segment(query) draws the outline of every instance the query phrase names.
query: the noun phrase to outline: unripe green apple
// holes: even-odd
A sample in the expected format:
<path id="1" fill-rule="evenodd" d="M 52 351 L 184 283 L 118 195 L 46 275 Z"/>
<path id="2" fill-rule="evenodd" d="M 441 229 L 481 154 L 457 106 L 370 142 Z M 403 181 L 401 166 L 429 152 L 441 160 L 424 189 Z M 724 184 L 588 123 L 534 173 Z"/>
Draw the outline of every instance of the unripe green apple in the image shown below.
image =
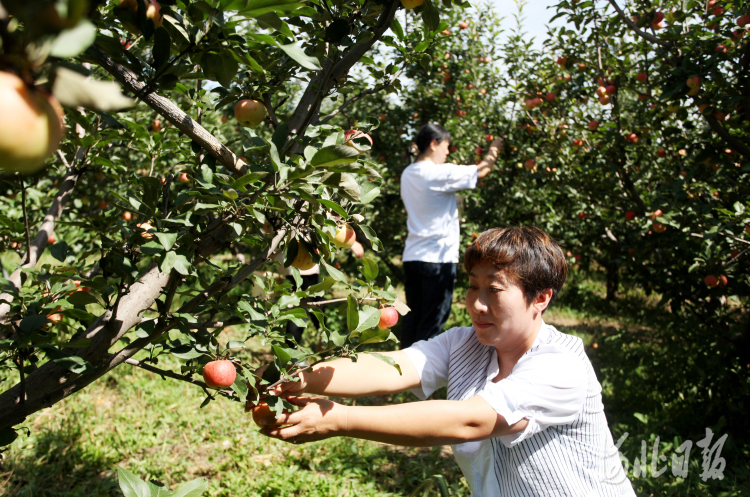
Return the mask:
<path id="1" fill-rule="evenodd" d="M 44 165 L 46 160 L 57 148 L 63 134 L 63 111 L 58 101 L 53 97 L 29 87 L 17 75 L 0 71 L 0 134 L 0 168 L 10 171 L 17 171 L 28 175 L 38 170 Z"/>

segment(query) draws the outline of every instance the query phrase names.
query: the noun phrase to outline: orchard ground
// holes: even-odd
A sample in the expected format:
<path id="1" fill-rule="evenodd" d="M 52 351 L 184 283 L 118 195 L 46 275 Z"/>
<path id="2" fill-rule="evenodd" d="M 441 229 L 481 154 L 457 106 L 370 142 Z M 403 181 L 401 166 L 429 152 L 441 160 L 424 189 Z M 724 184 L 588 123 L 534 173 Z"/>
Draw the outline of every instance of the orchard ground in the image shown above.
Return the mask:
<path id="1" fill-rule="evenodd" d="M 0 494 L 20 496 L 119 496 L 114 465 L 121 465 L 145 479 L 155 479 L 172 487 L 197 477 L 208 478 L 212 496 L 319 496 L 348 495 L 367 496 L 410 495 L 423 481 L 438 473 L 445 477 L 455 496 L 467 496 L 471 493 L 447 446 L 424 449 L 397 447 L 366 441 L 338 438 L 296 447 L 263 437 L 241 406 L 221 399 L 201 409 L 202 390 L 129 366 L 117 369 L 91 387 L 30 418 L 26 424 L 32 434 L 11 446 L 0 472 Z M 665 317 L 655 296 L 648 297 L 636 290 L 625 291 L 615 306 L 605 301 L 605 284 L 573 271 L 567 288 L 545 318 L 548 322 L 583 339 L 604 388 L 604 402 L 616 441 L 626 431 L 632 435 L 621 449 L 630 462 L 640 453 L 641 434 L 648 433 L 648 425 L 634 416 L 631 408 L 618 410 L 614 399 L 626 393 L 622 388 L 637 390 L 641 385 L 626 376 L 632 374 L 621 348 L 629 342 L 621 337 L 635 334 L 647 338 Z M 668 473 L 657 478 L 634 479 L 640 495 L 658 487 L 658 495 L 713 495 L 700 482 L 699 456 L 695 452 L 687 481 L 676 479 Z M 416 401 L 411 393 L 344 401 L 361 405 Z M 457 293 L 448 327 L 469 324 L 461 296 Z M 244 356 L 259 365 L 270 359 L 258 339 L 252 339 Z M 750 489 L 728 481 L 740 474 L 737 468 L 726 468 L 727 495 L 741 495 Z M 242 334 L 235 328 L 222 333 L 222 343 Z M 345 318 L 332 309 L 328 317 L 331 325 Z M 308 346 L 314 342 L 315 333 L 310 327 L 306 334 Z M 436 487 L 424 495 L 439 495 Z M 663 446 L 664 453 L 669 456 L 670 447 Z M 731 448 L 731 442 L 724 450 L 724 457 Z"/>

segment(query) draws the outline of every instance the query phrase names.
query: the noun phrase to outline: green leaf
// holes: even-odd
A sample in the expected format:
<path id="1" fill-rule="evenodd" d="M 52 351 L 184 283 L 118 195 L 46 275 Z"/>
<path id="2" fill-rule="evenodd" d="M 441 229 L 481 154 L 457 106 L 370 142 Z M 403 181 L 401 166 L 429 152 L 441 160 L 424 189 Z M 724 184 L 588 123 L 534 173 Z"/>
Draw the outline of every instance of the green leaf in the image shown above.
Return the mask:
<path id="1" fill-rule="evenodd" d="M 345 145 L 334 145 L 322 148 L 314 155 L 311 161 L 311 165 L 317 168 L 325 168 L 340 164 L 355 162 L 359 153 L 353 147 Z"/>
<path id="2" fill-rule="evenodd" d="M 385 356 L 381 354 L 373 352 L 367 352 L 367 353 L 396 368 L 399 373 L 399 375 L 403 375 L 399 364 L 395 362 L 393 358 L 389 356 Z"/>
<path id="3" fill-rule="evenodd" d="M 391 333 L 389 329 L 381 329 L 376 327 L 369 330 L 363 331 L 359 338 L 359 345 L 370 343 L 379 343 L 387 340 Z"/>
<path id="4" fill-rule="evenodd" d="M 359 323 L 359 319 L 358 306 L 356 299 L 352 295 L 348 295 L 347 300 L 347 327 L 349 332 L 355 331 Z"/>
<path id="5" fill-rule="evenodd" d="M 208 488 L 208 481 L 202 478 L 199 478 L 183 484 L 176 488 L 172 493 L 172 497 L 200 497 Z M 245 392 L 247 392 L 247 387 L 245 387 Z"/>
<path id="6" fill-rule="evenodd" d="M 184 255 L 180 255 L 173 251 L 167 252 L 160 266 L 160 270 L 164 273 L 169 274 L 173 269 L 179 273 L 186 276 L 190 274 L 190 263 Z"/>
<path id="7" fill-rule="evenodd" d="M 401 25 L 398 20 L 394 18 L 391 25 L 391 29 L 400 41 L 404 41 L 404 34 L 403 29 Z"/>
<path id="8" fill-rule="evenodd" d="M 93 80 L 69 69 L 60 67 L 56 71 L 52 92 L 57 99 L 64 105 L 74 108 L 80 106 L 95 110 L 107 112 L 117 111 L 132 107 L 137 101 L 122 95 L 120 86 L 117 82 Z"/>
<path id="9" fill-rule="evenodd" d="M 76 291 L 67 297 L 67 301 L 71 304 L 75 306 L 84 306 L 90 304 L 98 303 L 98 300 L 92 295 L 88 292 L 82 291 Z"/>
<path id="10" fill-rule="evenodd" d="M 377 197 L 380 193 L 380 188 L 373 183 L 366 183 L 361 186 L 361 196 L 359 200 L 361 204 L 368 204 Z"/>
<path id="11" fill-rule="evenodd" d="M 347 212 L 338 204 L 332 201 L 323 199 L 317 199 L 321 204 L 326 206 L 333 210 L 345 219 L 348 218 Z"/>
<path id="12" fill-rule="evenodd" d="M 56 259 L 61 262 L 65 262 L 67 255 L 69 251 L 69 246 L 65 241 L 61 241 L 56 243 L 50 247 L 50 252 L 52 256 Z"/>
<path id="13" fill-rule="evenodd" d="M 249 0 L 245 7 L 238 12 L 239 15 L 250 17 L 258 17 L 269 12 L 290 11 L 298 8 L 304 6 L 304 3 L 301 3 L 296 0 Z"/>
<path id="14" fill-rule="evenodd" d="M 356 331 L 362 331 L 367 330 L 376 326 L 380 319 L 380 311 L 376 308 L 369 306 L 363 306 L 362 310 L 359 311 L 358 319 L 359 323 L 355 330 Z M 360 342 L 362 339 L 360 336 Z"/>
<path id="15" fill-rule="evenodd" d="M 237 394 L 241 402 L 245 401 L 247 397 L 248 389 L 247 383 L 244 377 L 238 375 L 234 383 L 230 386 L 233 391 Z"/>
<path id="16" fill-rule="evenodd" d="M 154 36 L 154 45 L 152 51 L 154 61 L 153 65 L 155 69 L 158 69 L 167 63 L 169 59 L 171 50 L 171 45 L 172 43 L 171 38 L 168 32 L 165 28 L 161 27 L 156 30 Z"/>
<path id="17" fill-rule="evenodd" d="M 21 320 L 19 327 L 24 333 L 28 333 L 35 330 L 40 328 L 47 323 L 47 319 L 46 315 L 42 314 L 33 314 L 27 316 Z"/>
<path id="18" fill-rule="evenodd" d="M 278 46 L 290 57 L 304 68 L 310 70 L 321 70 L 322 68 L 318 59 L 307 55 L 304 52 L 300 45 L 296 43 L 285 45 Z"/>
<path id="19" fill-rule="evenodd" d="M 364 258 L 363 260 L 362 273 L 369 282 L 374 281 L 377 277 L 379 270 L 378 266 L 376 262 L 369 258 Z"/>
<path id="20" fill-rule="evenodd" d="M 251 321 L 261 321 L 266 319 L 265 316 L 252 307 L 250 303 L 246 301 L 242 300 L 238 303 L 238 307 L 244 312 L 248 314 Z"/>
<path id="21" fill-rule="evenodd" d="M 440 15 L 438 10 L 433 4 L 431 0 L 425 0 L 423 5 L 422 16 L 423 21 L 428 28 L 433 31 L 437 30 L 439 26 L 440 22 Z"/>
<path id="22" fill-rule="evenodd" d="M 311 286 L 307 289 L 308 295 L 311 295 L 319 293 L 323 293 L 329 289 L 335 284 L 335 280 L 332 278 L 325 278 L 322 282 L 315 284 Z"/>
<path id="23" fill-rule="evenodd" d="M 287 365 L 291 359 L 292 356 L 284 349 L 279 346 L 274 344 L 272 347 L 274 354 L 278 360 L 280 365 L 283 367 Z"/>
<path id="24" fill-rule="evenodd" d="M 165 250 L 168 251 L 173 247 L 177 239 L 178 235 L 177 233 L 157 232 L 155 235 Z"/>
<path id="25" fill-rule="evenodd" d="M 347 285 L 349 285 L 346 276 L 340 271 L 329 265 L 324 263 L 326 270 L 330 276 L 334 279 Z"/>
<path id="26" fill-rule="evenodd" d="M 151 497 L 151 492 L 147 483 L 139 478 L 131 472 L 121 467 L 117 466 L 118 478 L 119 486 L 125 497 Z"/>
<path id="27" fill-rule="evenodd" d="M 93 44 L 96 38 L 96 28 L 92 23 L 87 20 L 82 20 L 74 27 L 70 29 L 64 30 L 55 38 L 50 48 L 50 56 L 67 59 L 74 57 L 85 51 L 89 47 Z"/>

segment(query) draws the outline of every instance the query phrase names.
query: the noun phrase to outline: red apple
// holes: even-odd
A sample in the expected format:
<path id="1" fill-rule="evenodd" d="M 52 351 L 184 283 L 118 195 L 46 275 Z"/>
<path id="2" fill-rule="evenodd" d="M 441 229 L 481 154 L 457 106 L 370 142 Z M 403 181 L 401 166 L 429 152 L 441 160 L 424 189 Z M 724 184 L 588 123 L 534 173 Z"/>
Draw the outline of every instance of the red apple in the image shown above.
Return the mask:
<path id="1" fill-rule="evenodd" d="M 748 24 L 750 24 L 750 14 L 746 14 L 741 16 L 737 19 L 737 26 L 742 28 L 743 27 Z"/>
<path id="2" fill-rule="evenodd" d="M 608 95 L 612 95 L 617 92 L 617 87 L 614 85 L 608 85 L 606 88 L 606 94 Z"/>
<path id="3" fill-rule="evenodd" d="M 157 132 L 161 131 L 162 127 L 161 126 L 161 120 L 159 119 L 155 119 L 152 124 L 152 130 L 153 132 Z"/>
<path id="4" fill-rule="evenodd" d="M 450 36 L 452 34 L 450 30 L 446 29 L 440 32 L 440 34 L 444 36 Z"/>
<path id="5" fill-rule="evenodd" d="M 663 216 L 664 212 L 660 209 L 656 209 L 650 216 L 650 220 L 654 220 L 659 217 Z"/>
<path id="6" fill-rule="evenodd" d="M 713 275 L 709 275 L 704 278 L 704 283 L 710 288 L 714 288 L 718 286 L 719 286 L 719 279 Z"/>
<path id="7" fill-rule="evenodd" d="M 661 158 L 665 157 L 666 155 L 666 151 L 663 149 L 658 149 L 657 152 L 657 156 Z"/>
<path id="8" fill-rule="evenodd" d="M 104 200 L 101 200 L 98 204 L 99 208 L 101 209 L 105 209 L 108 207 L 108 203 Z"/>
<path id="9" fill-rule="evenodd" d="M 464 30 L 468 28 L 468 23 L 465 21 L 460 21 L 458 25 L 461 30 Z"/>
<path id="10" fill-rule="evenodd" d="M 588 129 L 591 131 L 595 131 L 598 129 L 599 125 L 598 121 L 594 120 L 593 120 L 588 123 Z"/>
<path id="11" fill-rule="evenodd" d="M 380 309 L 381 314 L 380 319 L 377 326 L 381 329 L 385 329 L 393 327 L 398 321 L 399 317 L 398 311 L 393 307 L 387 307 Z"/>
<path id="12" fill-rule="evenodd" d="M 556 97 L 555 93 L 551 92 L 548 92 L 545 97 L 547 101 L 551 102 L 555 100 L 556 98 Z"/>
<path id="13" fill-rule="evenodd" d="M 130 221 L 132 218 L 132 213 L 128 211 L 124 211 L 122 215 L 122 219 L 126 221 Z"/>
<path id="14" fill-rule="evenodd" d="M 686 84 L 688 87 L 692 89 L 700 86 L 701 80 L 701 78 L 697 76 L 692 76 L 687 79 Z"/>
<path id="15" fill-rule="evenodd" d="M 55 236 L 54 235 L 50 235 L 48 239 L 48 244 L 51 244 L 49 245 L 55 244 L 56 240 Z"/>
<path id="16" fill-rule="evenodd" d="M 667 229 L 666 225 L 662 224 L 657 222 L 658 223 L 653 223 L 652 228 L 655 232 L 659 233 L 663 233 Z"/>
<path id="17" fill-rule="evenodd" d="M 633 211 L 627 211 L 625 214 L 626 219 L 628 220 L 632 220 L 636 217 L 636 213 Z"/>
<path id="18" fill-rule="evenodd" d="M 716 6 L 711 11 L 713 16 L 718 16 L 722 15 L 725 11 L 722 6 Z"/>
<path id="19" fill-rule="evenodd" d="M 352 244 L 351 249 L 355 256 L 359 259 L 363 259 L 364 257 L 364 248 L 360 242 L 356 241 Z"/>
<path id="20" fill-rule="evenodd" d="M 588 215 L 584 212 L 579 212 L 578 214 L 578 218 L 581 219 L 585 219 L 587 216 Z"/>
<path id="21" fill-rule="evenodd" d="M 228 388 L 233 384 L 236 378 L 236 370 L 234 364 L 228 360 L 216 360 L 206 364 L 203 369 L 203 378 L 207 385 L 212 388 Z"/>
<path id="22" fill-rule="evenodd" d="M 564 67 L 565 66 L 567 62 L 567 59 L 568 58 L 560 56 L 562 57 L 558 57 L 557 62 L 558 65 L 562 67 Z"/>
<path id="23" fill-rule="evenodd" d="M 530 170 L 535 168 L 536 164 L 535 160 L 531 159 L 527 159 L 524 163 L 524 166 L 528 169 Z"/>
<path id="24" fill-rule="evenodd" d="M 639 72 L 636 76 L 637 81 L 643 83 L 647 82 L 648 78 L 648 74 L 644 72 Z"/>
<path id="25" fill-rule="evenodd" d="M 184 173 L 180 174 L 179 179 L 180 182 L 189 182 L 190 180 L 187 174 L 188 173 L 182 172 Z"/>

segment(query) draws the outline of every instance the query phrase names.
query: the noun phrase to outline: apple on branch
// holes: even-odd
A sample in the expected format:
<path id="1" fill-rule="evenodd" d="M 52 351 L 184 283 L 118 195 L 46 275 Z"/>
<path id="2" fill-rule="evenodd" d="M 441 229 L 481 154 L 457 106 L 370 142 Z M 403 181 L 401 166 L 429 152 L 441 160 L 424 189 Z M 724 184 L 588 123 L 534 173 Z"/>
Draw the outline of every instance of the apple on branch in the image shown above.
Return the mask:
<path id="1" fill-rule="evenodd" d="M 236 103 L 234 111 L 235 117 L 242 127 L 254 127 L 259 125 L 266 117 L 266 107 L 262 102 L 252 99 L 243 99 Z"/>

